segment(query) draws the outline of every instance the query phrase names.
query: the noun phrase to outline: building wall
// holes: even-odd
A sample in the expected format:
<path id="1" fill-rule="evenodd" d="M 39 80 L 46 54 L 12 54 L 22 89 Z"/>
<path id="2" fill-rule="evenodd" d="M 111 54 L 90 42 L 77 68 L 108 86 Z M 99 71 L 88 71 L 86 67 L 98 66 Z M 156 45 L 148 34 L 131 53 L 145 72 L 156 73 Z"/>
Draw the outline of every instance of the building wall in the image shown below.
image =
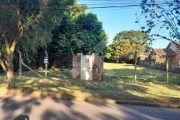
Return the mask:
<path id="1" fill-rule="evenodd" d="M 89 80 L 102 81 L 103 79 L 103 61 L 104 63 L 103 57 L 98 55 L 98 54 L 87 55 L 83 55 L 79 53 L 75 56 L 73 56 L 73 60 L 72 63 L 73 61 L 72 77 L 74 79 L 81 80 L 79 79 L 84 80 Z"/>
<path id="2" fill-rule="evenodd" d="M 173 51 L 177 51 L 177 46 L 173 43 L 171 42 L 169 47 L 168 48 L 168 49 L 172 49 Z"/>

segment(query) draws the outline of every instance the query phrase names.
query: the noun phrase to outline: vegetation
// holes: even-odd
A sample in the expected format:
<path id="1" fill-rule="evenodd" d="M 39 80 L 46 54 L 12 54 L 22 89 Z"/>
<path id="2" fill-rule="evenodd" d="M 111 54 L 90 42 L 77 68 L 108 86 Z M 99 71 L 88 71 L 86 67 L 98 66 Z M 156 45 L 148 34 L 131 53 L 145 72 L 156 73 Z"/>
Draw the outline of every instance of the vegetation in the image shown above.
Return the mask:
<path id="1" fill-rule="evenodd" d="M 116 60 L 116 62 L 119 62 L 119 59 L 122 61 L 128 62 L 129 61 L 132 59 L 133 59 L 132 52 L 131 54 L 132 49 L 130 41 L 124 40 L 120 40 L 122 41 L 114 41 L 112 45 L 110 45 L 111 49 L 111 58 Z"/>
<path id="2" fill-rule="evenodd" d="M 63 15 L 62 20 L 61 19 L 60 25 L 56 26 L 52 31 L 52 41 L 48 46 L 48 50 L 50 54 L 58 55 L 59 53 L 61 54 L 63 53 L 68 54 L 72 52 L 77 46 L 75 43 L 75 37 L 76 33 L 75 30 L 76 26 L 75 21 L 74 19 L 78 17 L 81 14 L 85 13 L 87 6 L 85 5 L 79 5 L 75 3 L 74 5 L 70 6 L 71 11 L 65 11 Z"/>
<path id="3" fill-rule="evenodd" d="M 155 40 L 156 39 L 161 38 L 172 41 L 179 41 L 180 39 L 180 33 L 179 29 L 180 25 L 180 14 L 179 7 L 180 1 L 178 0 L 171 0 L 163 1 L 163 4 L 162 1 L 152 0 L 142 0 L 141 7 L 141 14 L 137 14 L 137 19 L 136 23 L 139 23 L 141 26 L 142 31 L 149 34 L 151 36 L 151 40 Z M 168 34 L 164 34 L 165 31 Z M 145 24 L 143 24 L 144 22 L 145 20 Z"/>
<path id="4" fill-rule="evenodd" d="M 96 15 L 92 13 L 85 13 L 80 15 L 76 18 L 75 19 L 75 30 L 76 36 L 75 34 L 76 40 L 76 44 L 79 45 L 78 41 L 83 43 L 83 46 L 78 46 L 78 50 L 77 51 L 85 54 L 96 53 L 94 52 L 99 53 L 103 52 L 107 42 L 108 41 L 107 36 L 104 30 L 103 29 L 102 24 L 98 19 Z"/>
<path id="5" fill-rule="evenodd" d="M 145 34 L 140 31 L 136 31 L 132 30 L 130 31 L 123 31 L 119 33 L 114 37 L 112 45 L 110 45 L 111 49 L 111 57 L 112 59 L 116 59 L 117 61 L 122 60 L 126 62 L 127 62 L 132 59 L 136 60 L 135 59 L 135 56 L 139 57 L 139 55 L 145 52 L 148 48 L 148 44 L 149 36 Z M 136 54 L 138 55 L 135 55 Z"/>
<path id="6" fill-rule="evenodd" d="M 95 14 L 85 12 L 87 7 L 86 5 L 77 5 L 74 0 L 66 0 L 62 2 L 61 0 L 43 1 L 45 0 L 26 0 L 28 1 L 19 0 L 11 1 L 13 0 L 6 1 L 4 0 L 0 2 L 1 6 L 0 11 L 1 16 L 0 19 L 0 42 L 1 46 L 0 51 L 0 64 L 4 71 L 6 72 L 8 81 L 8 88 L 15 88 L 14 73 L 14 67 L 13 62 L 15 53 L 18 54 L 18 50 L 22 52 L 23 58 L 29 62 L 33 60 L 33 56 L 38 53 L 38 51 L 48 51 L 54 55 L 58 53 L 63 53 L 68 54 L 73 52 L 81 52 L 85 54 L 93 52 L 102 52 L 106 46 L 107 40 L 107 36 L 102 28 L 102 23 L 98 21 L 98 20 Z"/>
<path id="7" fill-rule="evenodd" d="M 54 52 L 54 54 L 61 53 L 72 53 L 72 51 L 75 53 L 82 52 L 80 53 L 89 54 L 95 52 L 99 53 L 103 52 L 106 45 L 108 39 L 106 34 L 102 27 L 102 23 L 100 22 L 95 14 L 91 13 L 86 13 L 86 6 L 84 5 L 76 5 L 74 6 L 79 7 L 80 11 L 76 12 L 76 16 L 73 15 L 74 11 L 69 12 L 69 14 L 64 16 L 60 26 L 58 26 L 52 31 L 53 35 L 53 40 L 51 44 L 49 46 L 50 52 Z"/>
<path id="8" fill-rule="evenodd" d="M 115 36 L 113 42 L 110 46 L 106 47 L 108 37 L 103 29 L 102 24 L 95 14 L 86 12 L 87 6 L 85 5 L 77 5 L 75 0 L 53 0 L 49 1 L 43 0 L 1 0 L 0 3 L 0 45 L 0 64 L 5 73 L 0 74 L 0 89 L 3 94 L 10 94 L 15 93 L 23 95 L 34 95 L 40 97 L 49 96 L 59 98 L 74 98 L 83 97 L 84 99 L 93 97 L 96 98 L 106 98 L 118 100 L 143 100 L 152 102 L 173 103 L 180 103 L 180 98 L 178 95 L 180 88 L 178 85 L 180 84 L 180 76 L 176 74 L 170 73 L 170 85 L 165 85 L 165 72 L 141 67 L 136 68 L 137 64 L 137 59 L 141 54 L 149 49 L 147 41 L 150 39 L 147 33 L 150 33 L 152 28 L 156 27 L 156 20 L 165 25 L 161 27 L 171 28 L 170 37 L 180 40 L 178 28 L 180 24 L 178 16 L 171 16 L 170 13 L 179 15 L 179 6 L 170 3 L 168 10 L 158 5 L 155 1 L 151 1 L 150 4 L 145 0 L 141 4 L 142 12 L 148 15 L 144 17 L 152 20 L 147 20 L 148 28 L 142 27 L 143 31 L 122 31 Z M 133 60 L 135 61 L 134 71 L 132 65 L 124 64 L 119 64 L 105 63 L 104 78 L 104 82 L 84 81 L 80 81 L 71 80 L 71 74 L 69 70 L 61 71 L 48 71 L 48 78 L 39 78 L 35 76 L 30 72 L 24 72 L 22 76 L 14 75 L 14 66 L 13 62 L 15 55 L 19 50 L 27 60 L 31 61 L 34 55 L 38 50 L 47 51 L 54 54 L 63 53 L 66 55 L 73 52 L 75 53 L 80 52 L 84 54 L 90 54 L 93 52 L 104 54 L 107 59 L 126 61 Z M 17 89 L 9 89 L 11 88 L 15 88 L 15 78 L 17 81 Z M 154 7 L 162 11 L 155 12 Z M 153 35 L 162 37 L 159 33 Z M 5 87 L 8 81 L 8 89 Z M 179 3 L 177 0 L 172 3 Z"/>
<path id="9" fill-rule="evenodd" d="M 71 74 L 69 70 L 59 71 L 48 71 L 48 78 L 40 78 L 30 72 L 24 72 L 21 76 L 15 75 L 18 83 L 18 88 L 13 90 L 9 90 L 5 88 L 6 83 L 3 78 L 3 75 L 0 76 L 0 86 L 1 94 L 8 94 L 38 97 L 47 97 L 67 99 L 82 99 L 86 100 L 87 99 L 98 98 L 107 99 L 122 100 L 137 101 L 156 102 L 174 104 L 180 104 L 180 99 L 179 94 L 180 86 L 177 84 L 180 84 L 179 75 L 177 74 L 170 73 L 170 85 L 165 84 L 165 72 L 163 71 L 156 70 L 142 67 L 138 67 L 137 71 L 138 81 L 137 83 L 133 83 L 133 72 L 134 66 L 129 64 L 121 64 L 105 63 L 104 65 L 105 69 L 104 74 L 104 81 L 102 82 L 87 81 L 75 80 L 71 80 Z M 41 71 L 40 74 L 44 74 Z"/>
<path id="10" fill-rule="evenodd" d="M 145 53 L 149 48 L 148 49 L 148 45 L 147 41 L 149 40 L 149 36 L 147 34 L 140 32 L 142 31 L 136 31 L 132 30 L 130 31 L 123 31 L 117 34 L 114 38 L 112 45 L 110 46 L 112 49 L 112 53 L 111 57 L 117 60 L 118 63 L 119 59 L 124 59 L 126 61 L 130 61 L 128 60 L 133 59 L 135 61 L 134 78 L 134 82 L 136 82 L 136 71 L 137 59 L 140 55 L 141 54 Z"/>
<path id="11" fill-rule="evenodd" d="M 63 10 L 61 11 L 53 10 L 60 7 L 65 8 L 72 4 L 73 4 L 74 0 L 67 0 L 62 3 L 60 0 L 45 1 L 43 0 L 25 0 L 27 1 L 21 0 L 1 0 L 0 3 L 1 7 L 0 8 L 0 12 L 1 16 L 0 17 L 0 42 L 1 46 L 0 51 L 0 63 L 4 71 L 6 72 L 8 81 L 8 86 L 9 88 L 13 88 L 15 87 L 15 83 L 13 75 L 14 74 L 13 61 L 15 51 L 20 50 L 25 54 L 30 52 L 31 53 L 36 52 L 36 48 L 41 47 L 46 47 L 47 43 L 49 43 L 51 39 L 51 31 L 55 24 L 56 26 L 61 19 L 61 17 Z"/>

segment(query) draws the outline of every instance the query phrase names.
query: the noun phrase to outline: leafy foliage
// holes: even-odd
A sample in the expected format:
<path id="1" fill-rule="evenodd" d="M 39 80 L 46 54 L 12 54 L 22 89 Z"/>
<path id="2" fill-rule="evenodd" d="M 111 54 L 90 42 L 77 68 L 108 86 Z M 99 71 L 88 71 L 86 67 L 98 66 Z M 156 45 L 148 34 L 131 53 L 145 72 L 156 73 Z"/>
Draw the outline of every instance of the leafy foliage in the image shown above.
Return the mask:
<path id="1" fill-rule="evenodd" d="M 72 4 L 74 5 L 69 6 L 70 11 L 66 11 L 62 14 L 62 18 L 60 24 L 55 27 L 52 31 L 52 41 L 48 46 L 49 52 L 53 55 L 58 55 L 59 53 L 62 54 L 62 53 L 64 54 L 71 53 L 73 49 L 74 51 L 75 45 L 76 47 L 74 40 L 75 42 L 75 34 L 74 30 L 75 26 L 74 19 L 80 15 L 78 14 L 80 14 L 84 13 L 87 7 L 86 5 L 81 5 L 74 3 L 76 4 Z"/>
<path id="2" fill-rule="evenodd" d="M 112 55 L 111 55 L 113 59 L 120 59 L 126 61 L 130 61 L 128 60 L 132 59 L 132 52 L 131 54 L 132 48 L 130 42 L 131 41 L 123 40 L 117 40 L 119 41 L 114 41 L 111 47 L 113 50 L 112 54 L 111 52 Z"/>
<path id="3" fill-rule="evenodd" d="M 180 39 L 180 30 L 179 32 L 180 24 L 180 10 L 179 12 L 180 5 L 180 1 L 178 0 L 167 0 L 163 2 L 162 1 L 152 0 L 142 0 L 141 7 L 141 14 L 137 16 L 137 20 L 136 23 L 139 23 L 143 32 L 150 34 L 151 38 L 151 40 L 155 40 L 156 39 L 161 38 L 172 41 L 179 41 Z M 145 21 L 145 24 L 142 23 Z"/>
<path id="4" fill-rule="evenodd" d="M 71 53 L 72 51 L 75 53 L 81 52 L 85 54 L 89 54 L 93 52 L 95 52 L 99 53 L 103 52 L 107 42 L 107 36 L 105 32 L 102 28 L 102 23 L 98 21 L 97 16 L 92 13 L 85 13 L 87 6 L 83 5 L 78 5 L 76 4 L 69 8 L 73 8 L 72 11 L 68 12 L 66 12 L 60 25 L 53 29 L 52 34 L 53 32 L 53 40 L 51 44 L 50 42 L 49 48 L 50 50 L 55 52 L 56 54 L 59 53 Z"/>
<path id="5" fill-rule="evenodd" d="M 111 56 L 112 54 L 111 58 L 114 59 L 120 59 L 126 61 L 130 61 L 128 60 L 134 59 L 144 52 L 148 49 L 148 45 L 147 41 L 149 40 L 149 36 L 147 34 L 140 32 L 142 31 L 136 31 L 132 30 L 130 31 L 123 31 L 117 34 L 116 35 L 114 38 L 112 45 L 110 46 L 112 49 Z M 137 53 L 137 56 L 135 56 L 135 53 Z"/>
<path id="6" fill-rule="evenodd" d="M 55 25 L 60 23 L 62 17 L 61 16 L 64 11 L 65 8 L 74 3 L 74 0 L 53 0 L 49 1 L 45 0 L 1 0 L 0 3 L 0 41 L 1 46 L 0 51 L 0 63 L 3 69 L 7 74 L 7 77 L 9 81 L 9 85 L 8 86 L 9 88 L 14 87 L 13 72 L 13 60 L 15 51 L 19 50 L 21 51 L 26 55 L 30 53 L 31 55 L 36 52 L 36 49 L 40 47 L 46 47 L 46 45 L 50 42 L 51 38 L 51 33 L 52 27 L 53 29 Z"/>
<path id="7" fill-rule="evenodd" d="M 78 51 L 83 53 L 86 54 L 90 54 L 91 52 L 95 52 L 99 53 L 102 52 L 105 47 L 106 47 L 107 37 L 103 29 L 102 28 L 102 23 L 98 21 L 97 16 L 92 13 L 86 13 L 79 15 L 80 16 L 75 19 L 75 26 L 76 24 L 75 31 L 75 37 L 79 40 L 83 42 L 85 44 L 80 48 L 78 48 Z"/>

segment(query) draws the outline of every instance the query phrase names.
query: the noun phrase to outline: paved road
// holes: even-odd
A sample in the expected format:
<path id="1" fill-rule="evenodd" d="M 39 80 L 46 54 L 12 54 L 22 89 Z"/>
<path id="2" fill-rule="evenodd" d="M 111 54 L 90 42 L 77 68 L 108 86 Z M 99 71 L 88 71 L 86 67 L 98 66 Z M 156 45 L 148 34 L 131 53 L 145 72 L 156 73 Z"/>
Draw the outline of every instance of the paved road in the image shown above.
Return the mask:
<path id="1" fill-rule="evenodd" d="M 0 99 L 0 120 L 180 120 L 180 109 L 169 109 L 163 108 L 147 107 L 143 106 L 123 105 L 119 105 L 101 104 L 89 103 L 81 101 L 65 101 L 61 100 L 43 99 L 28 98 L 28 97 L 24 98 L 18 97 L 8 97 Z"/>

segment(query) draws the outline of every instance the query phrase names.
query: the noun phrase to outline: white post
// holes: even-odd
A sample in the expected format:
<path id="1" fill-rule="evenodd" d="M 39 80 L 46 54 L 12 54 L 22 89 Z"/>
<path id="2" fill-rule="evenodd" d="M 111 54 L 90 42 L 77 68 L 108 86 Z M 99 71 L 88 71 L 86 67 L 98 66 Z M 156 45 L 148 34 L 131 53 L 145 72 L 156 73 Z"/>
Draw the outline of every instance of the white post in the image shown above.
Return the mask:
<path id="1" fill-rule="evenodd" d="M 47 50 L 43 51 L 45 52 L 47 61 L 45 60 L 44 59 L 45 67 L 45 77 L 47 77 L 47 73 L 48 63 L 48 55 Z"/>

